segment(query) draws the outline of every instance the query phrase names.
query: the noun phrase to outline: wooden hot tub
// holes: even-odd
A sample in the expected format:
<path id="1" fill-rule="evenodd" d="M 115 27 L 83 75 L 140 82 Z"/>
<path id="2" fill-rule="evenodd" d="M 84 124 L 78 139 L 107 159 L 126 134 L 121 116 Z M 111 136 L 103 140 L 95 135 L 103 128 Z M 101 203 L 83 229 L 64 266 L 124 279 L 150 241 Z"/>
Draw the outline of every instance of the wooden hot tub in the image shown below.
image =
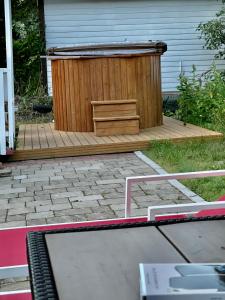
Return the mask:
<path id="1" fill-rule="evenodd" d="M 145 43 L 128 43 L 104 45 L 93 45 L 79 46 L 67 48 L 53 48 L 48 51 L 48 57 L 52 62 L 53 103 L 54 109 L 55 129 L 64 131 L 85 132 L 89 132 L 93 131 L 93 118 L 91 101 L 98 101 L 137 99 L 137 113 L 140 117 L 140 129 L 162 125 L 162 119 L 161 73 L 160 68 L 160 57 L 167 49 L 166 44 L 161 42 L 147 42 Z"/>

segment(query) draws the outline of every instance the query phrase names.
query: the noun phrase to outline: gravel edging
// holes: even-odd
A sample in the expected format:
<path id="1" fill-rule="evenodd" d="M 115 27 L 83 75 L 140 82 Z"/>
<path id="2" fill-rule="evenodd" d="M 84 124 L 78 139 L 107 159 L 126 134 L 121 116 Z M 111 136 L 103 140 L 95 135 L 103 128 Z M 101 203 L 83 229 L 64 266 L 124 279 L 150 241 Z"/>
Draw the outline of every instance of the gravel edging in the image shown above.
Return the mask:
<path id="1" fill-rule="evenodd" d="M 206 202 L 204 199 L 189 189 L 181 183 L 178 181 L 174 179 L 175 180 L 168 180 L 169 183 L 181 192 L 186 196 L 192 201 L 196 203 L 199 203 Z M 140 151 L 136 151 L 134 152 L 137 157 L 143 161 L 153 169 L 159 174 L 167 174 L 169 173 L 165 170 L 159 165 L 145 155 Z"/>

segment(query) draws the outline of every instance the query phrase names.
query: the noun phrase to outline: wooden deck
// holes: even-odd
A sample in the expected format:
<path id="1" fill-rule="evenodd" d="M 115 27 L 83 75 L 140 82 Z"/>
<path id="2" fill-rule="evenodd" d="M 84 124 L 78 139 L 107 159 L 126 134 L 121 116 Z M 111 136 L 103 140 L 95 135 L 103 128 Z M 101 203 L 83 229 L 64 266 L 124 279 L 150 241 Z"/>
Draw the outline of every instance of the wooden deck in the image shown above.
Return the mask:
<path id="1" fill-rule="evenodd" d="M 217 138 L 222 137 L 222 133 L 215 132 L 189 124 L 188 123 L 185 127 L 182 122 L 164 116 L 164 125 L 148 129 L 141 130 L 139 135 L 123 135 L 104 137 L 96 137 L 93 132 L 86 133 L 70 132 L 65 132 L 54 130 L 54 123 L 44 124 L 32 124 L 20 125 L 17 143 L 17 148 L 10 160 L 22 160 L 46 158 L 62 157 L 97 154 L 115 153 L 142 150 L 148 147 L 151 141 L 158 140 L 162 140 L 183 141 L 188 139 L 205 138 Z"/>

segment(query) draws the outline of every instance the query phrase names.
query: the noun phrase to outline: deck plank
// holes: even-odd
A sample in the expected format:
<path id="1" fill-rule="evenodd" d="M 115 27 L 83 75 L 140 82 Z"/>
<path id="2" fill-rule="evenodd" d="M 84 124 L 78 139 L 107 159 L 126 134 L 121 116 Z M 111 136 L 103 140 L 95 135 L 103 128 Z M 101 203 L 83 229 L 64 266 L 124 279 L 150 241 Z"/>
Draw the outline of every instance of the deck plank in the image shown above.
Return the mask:
<path id="1" fill-rule="evenodd" d="M 40 143 L 41 148 L 49 148 L 49 147 L 45 131 L 45 124 L 38 124 L 38 131 L 39 135 Z"/>
<path id="2" fill-rule="evenodd" d="M 33 149 L 32 142 L 31 130 L 31 126 L 30 124 L 26 124 L 25 127 L 25 137 L 24 141 L 25 141 L 24 145 L 24 149 Z"/>
<path id="3" fill-rule="evenodd" d="M 45 124 L 44 128 L 45 132 L 45 133 L 49 147 L 49 148 L 53 148 L 56 147 L 56 143 L 53 135 L 51 129 L 50 124 Z"/>
<path id="4" fill-rule="evenodd" d="M 23 124 L 21 124 L 19 128 L 19 132 L 17 138 L 17 148 L 24 149 L 25 141 L 25 125 Z"/>
<path id="5" fill-rule="evenodd" d="M 54 124 L 50 124 L 49 126 L 50 126 L 53 137 L 56 143 L 56 147 L 58 148 L 59 147 L 64 147 L 64 144 L 61 136 L 59 132 L 59 131 L 54 129 Z"/>
<path id="6" fill-rule="evenodd" d="M 39 125 L 35 124 L 31 124 L 31 129 L 32 139 L 33 149 L 40 149 L 40 143 L 37 127 Z"/>
<path id="7" fill-rule="evenodd" d="M 211 131 L 194 125 L 188 124 L 185 127 L 182 122 L 164 116 L 164 125 L 147 129 L 141 130 L 139 135 L 124 135 L 100 137 L 96 137 L 93 132 L 63 132 L 54 129 L 54 124 L 23 124 L 19 126 L 18 141 L 18 145 L 14 154 L 9 160 L 23 160 L 44 158 L 73 156 L 110 153 L 117 153 L 133 151 L 146 149 L 152 141 L 158 140 L 170 140 L 176 142 L 196 139 L 219 138 L 223 136 L 221 133 Z"/>

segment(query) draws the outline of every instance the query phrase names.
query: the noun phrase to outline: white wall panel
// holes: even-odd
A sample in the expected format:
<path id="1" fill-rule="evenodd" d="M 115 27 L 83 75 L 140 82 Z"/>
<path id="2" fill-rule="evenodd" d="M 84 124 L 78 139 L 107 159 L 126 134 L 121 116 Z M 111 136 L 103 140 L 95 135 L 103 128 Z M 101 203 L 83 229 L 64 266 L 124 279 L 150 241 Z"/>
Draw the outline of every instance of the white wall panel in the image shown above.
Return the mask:
<path id="1" fill-rule="evenodd" d="M 162 40 L 168 44 L 168 50 L 162 58 L 162 85 L 164 91 L 175 91 L 178 83 L 178 79 L 182 65 L 182 70 L 190 74 L 193 64 L 195 64 L 200 73 L 207 71 L 213 60 L 214 52 L 202 48 L 204 43 L 200 38 L 196 28 L 200 22 L 205 22 L 213 18 L 220 7 L 220 1 L 212 0 L 117 0 L 45 0 L 46 43 L 47 48 L 52 47 L 57 47 L 70 46 L 81 43 L 103 43 L 127 41 L 131 41 Z M 50 63 L 48 63 L 48 72 L 49 90 L 51 94 L 51 78 Z M 218 63 L 224 66 L 224 62 Z"/>

